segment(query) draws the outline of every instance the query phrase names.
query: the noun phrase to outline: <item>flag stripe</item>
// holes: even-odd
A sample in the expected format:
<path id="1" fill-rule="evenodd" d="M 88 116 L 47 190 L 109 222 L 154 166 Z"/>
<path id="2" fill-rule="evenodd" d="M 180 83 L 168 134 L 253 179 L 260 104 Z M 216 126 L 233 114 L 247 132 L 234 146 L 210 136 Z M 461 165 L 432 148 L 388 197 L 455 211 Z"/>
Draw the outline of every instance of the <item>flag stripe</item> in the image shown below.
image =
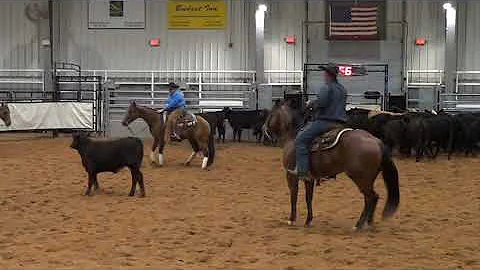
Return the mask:
<path id="1" fill-rule="evenodd" d="M 365 16 L 373 17 L 371 16 L 376 17 L 377 13 L 378 12 L 352 12 L 352 17 L 367 17 Z"/>
<path id="2" fill-rule="evenodd" d="M 376 17 L 352 17 L 352 21 L 376 21 Z"/>
<path id="3" fill-rule="evenodd" d="M 362 7 L 353 7 L 351 8 L 353 12 L 359 11 L 360 12 L 375 12 L 377 11 L 377 7 L 366 8 Z"/>
<path id="4" fill-rule="evenodd" d="M 375 31 L 365 31 L 355 32 L 351 31 L 349 32 L 335 32 L 335 34 L 332 33 L 331 35 L 359 35 L 357 36 L 366 35 L 375 35 L 379 32 Z"/>
<path id="5" fill-rule="evenodd" d="M 349 30 L 356 31 L 366 31 L 377 30 L 377 26 L 374 26 L 370 27 L 331 27 L 332 32 L 335 31 L 351 31 Z"/>
<path id="6" fill-rule="evenodd" d="M 332 27 L 337 26 L 376 26 L 376 21 L 371 21 L 373 22 L 363 22 L 345 23 L 336 23 L 338 22 L 331 23 L 331 25 Z"/>

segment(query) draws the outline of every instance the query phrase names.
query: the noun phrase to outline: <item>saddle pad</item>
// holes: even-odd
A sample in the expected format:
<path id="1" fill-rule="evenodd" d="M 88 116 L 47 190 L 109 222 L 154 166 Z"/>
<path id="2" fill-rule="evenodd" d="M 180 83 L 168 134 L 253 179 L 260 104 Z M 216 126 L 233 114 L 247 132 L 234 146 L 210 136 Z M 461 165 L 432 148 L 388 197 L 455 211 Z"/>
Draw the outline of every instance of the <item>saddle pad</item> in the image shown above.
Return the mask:
<path id="1" fill-rule="evenodd" d="M 341 137 L 345 132 L 353 130 L 352 128 L 335 128 L 323 134 L 317 138 L 313 141 L 313 145 L 311 150 L 312 152 L 328 150 L 336 146 L 340 140 Z"/>

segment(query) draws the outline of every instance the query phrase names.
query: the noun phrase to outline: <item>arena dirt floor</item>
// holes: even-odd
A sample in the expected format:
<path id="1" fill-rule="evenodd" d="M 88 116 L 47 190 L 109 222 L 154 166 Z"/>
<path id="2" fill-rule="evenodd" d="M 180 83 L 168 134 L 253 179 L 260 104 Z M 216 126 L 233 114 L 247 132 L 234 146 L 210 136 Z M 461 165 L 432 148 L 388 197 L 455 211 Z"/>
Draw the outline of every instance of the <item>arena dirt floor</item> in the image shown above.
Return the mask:
<path id="1" fill-rule="evenodd" d="M 455 157 L 451 162 L 442 157 L 435 161 L 416 163 L 411 160 L 396 159 L 400 172 L 401 194 L 400 210 L 393 219 L 382 221 L 380 217 L 385 197 L 383 181 L 380 177 L 375 186 L 381 197 L 377 210 L 375 230 L 355 233 L 351 230 L 363 206 L 363 199 L 352 182 L 342 174 L 334 181 L 324 183 L 316 189 L 314 200 L 314 226 L 304 229 L 305 207 L 302 187 L 299 199 L 299 219 L 296 226 L 287 226 L 286 221 L 289 210 L 289 194 L 280 161 L 281 149 L 256 145 L 252 143 L 230 143 L 217 145 L 217 164 L 209 171 L 201 171 L 200 166 L 201 161 L 198 157 L 190 168 L 181 165 L 191 151 L 187 144 L 171 145 L 166 150 L 166 166 L 162 168 L 151 167 L 146 150 L 143 168 L 146 184 L 147 198 L 129 197 L 130 175 L 126 169 L 115 175 L 108 173 L 100 176 L 99 181 L 103 190 L 90 197 L 81 196 L 87 179 L 78 154 L 69 147 L 70 137 L 56 138 L 34 138 L 18 134 L 0 137 L 0 162 L 3 175 L 0 194 L 0 267 L 66 267 L 70 268 L 89 267 L 182 267 L 288 268 L 307 267 L 321 268 L 328 267 L 354 268 L 362 267 L 480 267 L 480 159 Z M 148 140 L 144 147 L 151 146 Z"/>

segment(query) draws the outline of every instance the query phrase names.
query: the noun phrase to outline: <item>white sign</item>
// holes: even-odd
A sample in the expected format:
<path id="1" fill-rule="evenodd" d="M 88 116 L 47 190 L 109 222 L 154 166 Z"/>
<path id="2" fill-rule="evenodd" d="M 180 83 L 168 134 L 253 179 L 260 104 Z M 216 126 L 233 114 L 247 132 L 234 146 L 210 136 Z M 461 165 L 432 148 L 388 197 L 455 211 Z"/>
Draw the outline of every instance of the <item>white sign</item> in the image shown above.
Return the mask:
<path id="1" fill-rule="evenodd" d="M 10 110 L 11 126 L 7 127 L 1 119 L 0 122 L 0 131 L 30 130 L 41 129 L 93 129 L 93 103 L 81 102 L 61 102 L 57 103 L 53 102 L 46 102 L 44 103 L 9 103 L 8 106 Z"/>
<path id="2" fill-rule="evenodd" d="M 89 8 L 88 27 L 91 29 L 145 29 L 145 0 L 126 0 L 120 1 L 98 0 L 89 0 Z"/>

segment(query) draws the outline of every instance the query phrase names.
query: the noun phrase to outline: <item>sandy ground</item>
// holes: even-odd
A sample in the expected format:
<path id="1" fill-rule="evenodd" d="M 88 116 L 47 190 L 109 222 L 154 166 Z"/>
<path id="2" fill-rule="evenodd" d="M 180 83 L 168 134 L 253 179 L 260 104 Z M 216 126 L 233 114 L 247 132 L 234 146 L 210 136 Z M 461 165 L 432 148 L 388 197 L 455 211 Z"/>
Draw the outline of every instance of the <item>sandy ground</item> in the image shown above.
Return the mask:
<path id="1" fill-rule="evenodd" d="M 147 190 L 147 198 L 129 197 L 130 175 L 126 169 L 115 175 L 108 173 L 99 176 L 99 183 L 104 190 L 88 198 L 81 195 L 87 179 L 78 154 L 69 148 L 70 138 L 0 138 L 0 162 L 3 175 L 0 193 L 0 267 L 246 267 L 250 268 L 323 267 L 480 267 L 480 160 L 456 157 L 450 162 L 442 157 L 435 161 L 416 163 L 411 160 L 396 160 L 400 171 L 401 195 L 400 210 L 392 220 L 380 221 L 385 195 L 383 183 L 379 177 L 376 188 L 381 197 L 377 210 L 375 231 L 356 233 L 350 232 L 363 206 L 363 199 L 350 180 L 342 174 L 336 181 L 324 183 L 316 189 L 314 200 L 314 227 L 304 229 L 305 207 L 302 187 L 299 200 L 299 219 L 296 226 L 285 225 L 289 209 L 288 190 L 280 162 L 281 149 L 261 146 L 250 143 L 217 145 L 217 163 L 210 172 L 201 171 L 199 157 L 190 168 L 181 165 L 191 151 L 187 144 L 169 146 L 166 151 L 167 167 L 155 168 L 150 165 L 146 150 L 143 168 Z"/>

